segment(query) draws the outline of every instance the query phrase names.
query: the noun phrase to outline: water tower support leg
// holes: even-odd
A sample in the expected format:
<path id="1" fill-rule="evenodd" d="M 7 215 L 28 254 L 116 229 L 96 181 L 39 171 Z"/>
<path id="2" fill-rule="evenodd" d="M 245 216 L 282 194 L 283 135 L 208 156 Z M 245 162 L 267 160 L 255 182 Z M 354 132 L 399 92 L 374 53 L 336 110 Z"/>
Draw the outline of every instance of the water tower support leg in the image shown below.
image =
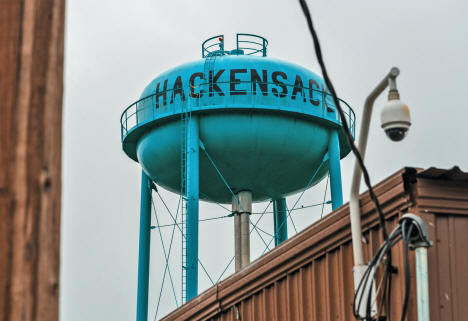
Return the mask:
<path id="1" fill-rule="evenodd" d="M 330 136 L 328 148 L 329 163 L 330 173 L 330 186 L 332 202 L 332 211 L 339 207 L 343 205 L 342 183 L 341 179 L 340 156 L 340 148 L 338 134 L 338 130 L 333 130 Z"/>
<path id="2" fill-rule="evenodd" d="M 151 219 L 151 193 L 150 180 L 142 170 L 141 193 L 140 222 L 139 247 L 138 272 L 137 305 L 137 314 L 136 321 L 147 321 L 148 317 L 148 295 L 149 273 L 150 243 Z"/>
<path id="3" fill-rule="evenodd" d="M 186 300 L 188 301 L 196 296 L 198 291 L 198 232 L 199 210 L 199 134 L 198 117 L 192 115 L 188 122 L 187 159 L 187 194 L 186 207 L 187 219 L 185 232 L 186 236 L 187 251 L 186 256 Z"/>
<path id="4" fill-rule="evenodd" d="M 275 247 L 276 246 L 287 240 L 287 207 L 285 198 L 273 200 L 274 222 Z"/>

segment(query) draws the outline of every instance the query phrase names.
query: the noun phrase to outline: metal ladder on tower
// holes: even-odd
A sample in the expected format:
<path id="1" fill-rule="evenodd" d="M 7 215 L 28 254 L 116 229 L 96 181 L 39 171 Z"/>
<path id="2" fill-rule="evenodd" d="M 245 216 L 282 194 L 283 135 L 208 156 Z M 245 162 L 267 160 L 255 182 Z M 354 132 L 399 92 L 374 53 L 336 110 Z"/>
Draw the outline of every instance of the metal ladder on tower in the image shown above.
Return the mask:
<path id="1" fill-rule="evenodd" d="M 205 81 L 208 82 L 209 82 L 209 77 L 210 71 L 214 70 L 214 66 L 216 61 L 216 57 L 224 55 L 224 51 L 222 50 L 216 50 L 218 51 L 211 52 L 207 54 L 205 59 L 204 68 Z"/>
<path id="2" fill-rule="evenodd" d="M 185 233 L 187 214 L 187 193 L 189 181 L 189 171 L 187 159 L 188 153 L 188 142 L 190 133 L 188 129 L 188 125 L 191 117 L 191 111 L 189 107 L 183 106 L 182 108 L 180 124 L 180 131 L 181 135 L 180 139 L 181 145 L 180 156 L 181 162 L 180 166 L 181 180 L 181 227 L 182 251 L 181 278 L 182 276 L 181 285 L 181 300 L 182 304 L 186 302 L 186 266 L 187 262 L 186 258 L 187 250 L 186 237 Z"/>
<path id="3" fill-rule="evenodd" d="M 209 53 L 205 59 L 204 68 L 205 81 L 208 81 L 209 79 L 209 75 L 210 71 L 214 69 L 214 66 L 217 55 L 216 55 L 214 51 L 213 53 Z"/>

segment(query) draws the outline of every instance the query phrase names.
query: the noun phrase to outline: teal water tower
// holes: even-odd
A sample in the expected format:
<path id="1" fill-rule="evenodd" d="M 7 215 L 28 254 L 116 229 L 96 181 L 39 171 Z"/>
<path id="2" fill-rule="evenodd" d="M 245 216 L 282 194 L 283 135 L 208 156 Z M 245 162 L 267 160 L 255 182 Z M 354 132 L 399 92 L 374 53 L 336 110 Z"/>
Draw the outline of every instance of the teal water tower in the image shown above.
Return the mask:
<path id="1" fill-rule="evenodd" d="M 329 173 L 333 209 L 342 205 L 340 160 L 351 151 L 345 139 L 338 113 L 322 79 L 304 67 L 267 56 L 268 40 L 252 34 L 236 34 L 236 49 L 226 51 L 223 35 L 210 38 L 202 44 L 202 59 L 178 66 L 159 75 L 144 89 L 140 99 L 125 110 L 121 118 L 121 138 L 124 152 L 142 166 L 142 190 L 140 236 L 137 320 L 146 320 L 147 312 L 151 187 L 151 182 L 182 195 L 186 204 L 183 218 L 185 234 L 186 250 L 183 270 L 187 301 L 197 295 L 198 283 L 198 203 L 200 199 L 209 202 L 232 203 L 234 216 L 236 271 L 248 264 L 250 259 L 248 234 L 252 202 L 274 200 L 275 243 L 278 244 L 287 238 L 285 197 L 315 185 Z M 355 120 L 354 111 L 342 100 L 353 135 Z"/>

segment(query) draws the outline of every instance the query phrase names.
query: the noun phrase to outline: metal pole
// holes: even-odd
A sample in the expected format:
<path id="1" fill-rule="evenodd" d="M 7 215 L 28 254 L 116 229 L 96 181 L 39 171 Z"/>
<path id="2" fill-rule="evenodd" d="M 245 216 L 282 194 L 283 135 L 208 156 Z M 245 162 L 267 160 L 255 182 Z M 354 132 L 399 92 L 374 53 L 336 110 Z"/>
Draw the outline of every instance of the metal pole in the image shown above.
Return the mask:
<path id="1" fill-rule="evenodd" d="M 240 212 L 241 212 L 238 202 L 237 198 L 233 197 L 232 200 L 232 211 L 234 214 L 234 232 L 235 254 L 235 272 L 240 271 L 242 267 L 241 262 L 241 216 Z"/>
<path id="2" fill-rule="evenodd" d="M 186 211 L 187 215 L 186 230 L 186 268 L 186 300 L 188 301 L 196 296 L 198 291 L 198 232 L 199 210 L 199 128 L 197 116 L 190 116 L 188 121 L 187 158 L 187 188 Z"/>
<path id="3" fill-rule="evenodd" d="M 415 248 L 416 264 L 416 275 L 417 295 L 417 299 L 418 321 L 430 321 L 429 295 L 428 265 L 427 251 L 427 247 L 423 246 Z"/>
<path id="4" fill-rule="evenodd" d="M 237 194 L 241 209 L 243 209 L 243 213 L 241 215 L 241 267 L 243 268 L 250 263 L 250 224 L 249 215 L 251 215 L 252 209 L 252 193 L 249 191 L 242 191 Z"/>
<path id="5" fill-rule="evenodd" d="M 354 263 L 353 271 L 354 277 L 355 292 L 367 268 L 364 261 L 362 242 L 361 217 L 359 199 L 359 192 L 362 172 L 359 164 L 357 160 L 355 160 L 350 195 L 350 199 L 349 203 L 353 251 Z M 362 159 L 364 162 L 371 117 L 374 103 L 376 99 L 387 87 L 389 84 L 393 90 L 396 86 L 395 79 L 399 74 L 399 68 L 393 67 L 366 99 L 364 106 L 363 114 L 361 123 L 358 148 Z M 364 315 L 365 311 L 359 311 L 360 316 Z M 373 309 L 375 309 L 375 301 L 373 301 Z"/>
<path id="6" fill-rule="evenodd" d="M 354 259 L 355 281 L 355 288 L 361 278 L 362 274 L 365 270 L 364 259 L 362 245 L 362 234 L 361 227 L 359 197 L 359 192 L 362 172 L 357 159 L 355 162 L 351 187 L 350 200 L 350 212 L 352 239 Z M 373 105 L 376 99 L 385 89 L 389 83 L 389 79 L 392 79 L 392 85 L 394 85 L 394 80 L 399 74 L 399 68 L 393 67 L 390 71 L 371 93 L 369 95 L 366 99 L 362 118 L 359 138 L 358 147 L 362 160 L 364 160 L 366 151 L 369 129 L 371 114 L 372 116 Z"/>
<path id="7" fill-rule="evenodd" d="M 274 222 L 275 247 L 279 245 L 286 240 L 288 236 L 287 231 L 287 206 L 285 197 L 280 199 L 274 200 L 273 199 Z"/>
<path id="8" fill-rule="evenodd" d="M 234 214 L 235 230 L 235 271 L 237 272 L 250 263 L 250 223 L 249 216 L 252 210 L 252 193 L 249 191 L 242 191 L 232 197 L 232 209 Z"/>
<path id="9" fill-rule="evenodd" d="M 429 233 L 426 223 L 421 217 L 411 213 L 407 213 L 400 218 L 399 225 L 409 235 L 411 231 L 410 240 L 411 249 L 415 250 L 417 303 L 418 321 L 430 321 L 429 295 L 428 263 L 427 248 L 433 245 L 430 240 Z"/>
<path id="10" fill-rule="evenodd" d="M 139 249 L 138 270 L 137 306 L 137 314 L 136 321 L 147 321 L 148 317 L 148 295 L 149 273 L 150 243 L 151 219 L 151 193 L 150 180 L 142 170 L 141 191 L 140 220 Z"/>
<path id="11" fill-rule="evenodd" d="M 332 211 L 339 207 L 343 205 L 342 183 L 341 179 L 340 156 L 340 150 L 338 134 L 338 130 L 332 130 L 331 134 L 329 139 L 328 150 L 330 174 L 330 187 L 332 202 Z"/>

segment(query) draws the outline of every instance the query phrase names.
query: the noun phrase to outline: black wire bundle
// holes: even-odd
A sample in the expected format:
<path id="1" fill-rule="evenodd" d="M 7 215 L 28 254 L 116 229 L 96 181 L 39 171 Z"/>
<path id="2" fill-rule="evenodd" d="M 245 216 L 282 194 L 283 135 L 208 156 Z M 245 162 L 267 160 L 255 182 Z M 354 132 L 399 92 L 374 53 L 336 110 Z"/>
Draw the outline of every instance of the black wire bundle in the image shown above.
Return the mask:
<path id="1" fill-rule="evenodd" d="M 386 320 L 390 321 L 390 311 L 391 282 L 390 284 L 392 270 L 384 268 L 384 273 L 375 297 L 378 297 L 381 288 L 381 299 L 377 314 L 373 317 L 372 313 L 374 280 L 380 265 L 384 259 L 389 257 L 392 248 L 401 240 L 403 239 L 405 271 L 405 296 L 400 321 L 404 321 L 407 313 L 410 285 L 410 276 L 408 256 L 408 252 L 413 225 L 404 219 L 392 232 L 387 239 L 381 246 L 373 258 L 369 263 L 367 268 L 357 288 L 353 303 L 353 312 L 356 319 L 363 319 L 367 321 L 376 320 L 381 320 L 383 304 L 386 301 L 386 312 L 387 316 Z M 362 304 L 365 304 L 366 310 L 366 314 L 364 318 L 359 314 Z M 365 303 L 363 298 L 366 298 Z"/>

